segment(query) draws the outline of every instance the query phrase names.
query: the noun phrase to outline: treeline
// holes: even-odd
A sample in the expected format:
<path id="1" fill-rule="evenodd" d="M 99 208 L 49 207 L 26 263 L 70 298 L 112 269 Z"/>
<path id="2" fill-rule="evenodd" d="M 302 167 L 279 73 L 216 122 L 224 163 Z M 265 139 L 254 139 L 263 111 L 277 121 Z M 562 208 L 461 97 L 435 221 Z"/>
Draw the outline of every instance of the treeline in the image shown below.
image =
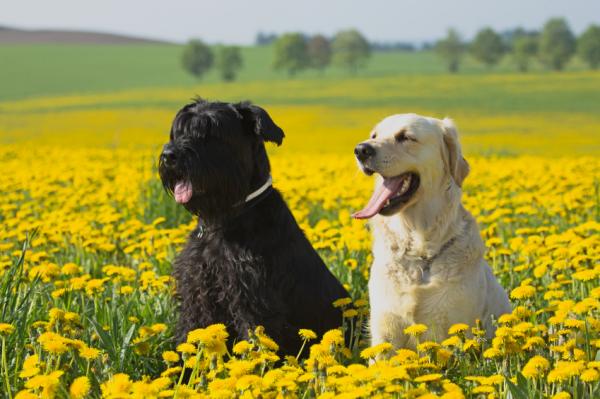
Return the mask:
<path id="1" fill-rule="evenodd" d="M 524 72 L 528 70 L 535 59 L 546 67 L 555 70 L 562 70 L 576 53 L 593 70 L 600 65 L 600 26 L 592 25 L 577 38 L 564 19 L 556 18 L 549 20 L 540 31 L 528 31 L 518 28 L 508 32 L 498 33 L 490 28 L 481 29 L 470 43 L 463 41 L 456 30 L 450 29 L 446 37 L 434 43 L 426 43 L 421 49 L 435 51 L 443 61 L 450 72 L 458 72 L 465 56 L 469 54 L 476 60 L 491 69 L 509 55 L 518 70 Z M 302 71 L 311 69 L 322 72 L 332 65 L 345 69 L 354 74 L 366 66 L 373 51 L 417 51 L 416 47 L 404 42 L 384 43 L 370 43 L 358 30 L 351 29 L 338 32 L 330 38 L 320 34 L 308 35 L 298 32 L 279 35 L 259 33 L 256 38 L 256 45 L 271 45 L 273 50 L 273 68 L 293 76 Z M 239 46 L 221 46 L 211 47 L 199 40 L 195 39 L 188 42 L 183 51 L 182 62 L 184 68 L 194 76 L 201 77 L 212 68 L 216 68 L 224 81 L 233 81 L 243 66 L 243 58 Z"/>
<path id="2" fill-rule="evenodd" d="M 314 69 L 322 72 L 332 64 L 354 73 L 365 66 L 371 54 L 371 46 L 364 36 L 354 29 L 337 32 L 331 39 L 319 34 L 309 37 L 299 33 L 287 33 L 278 37 L 273 44 L 274 58 L 273 69 L 286 71 L 290 77 L 305 69 Z"/>
<path id="3" fill-rule="evenodd" d="M 217 68 L 222 80 L 227 81 L 234 81 L 238 72 L 243 66 L 243 58 L 239 47 L 235 46 L 217 46 L 214 50 L 202 41 L 198 39 L 192 39 L 185 46 L 182 56 L 182 65 L 185 70 L 196 77 L 200 78 L 213 67 Z"/>
<path id="4" fill-rule="evenodd" d="M 495 67 L 506 55 L 511 56 L 513 62 L 519 71 L 526 72 L 530 67 L 532 61 L 537 60 L 545 67 L 554 70 L 562 70 L 576 53 L 591 69 L 596 69 L 600 64 L 600 26 L 592 25 L 577 38 L 571 30 L 565 20 L 560 18 L 553 18 L 546 22 L 541 31 L 534 31 L 528 32 L 522 29 L 516 29 L 503 36 L 490 28 L 481 29 L 470 43 L 463 42 L 456 30 L 450 29 L 447 36 L 443 39 L 438 41 L 433 48 L 444 61 L 449 72 L 457 72 L 465 55 L 470 54 L 475 59 L 489 68 Z"/>
<path id="5" fill-rule="evenodd" d="M 275 70 L 285 71 L 289 76 L 293 76 L 302 70 L 313 69 L 323 72 L 331 64 L 344 68 L 353 73 L 364 67 L 371 54 L 371 46 L 364 36 L 356 30 L 351 29 L 338 32 L 334 37 L 330 39 L 322 35 L 307 36 L 300 33 L 287 33 L 273 38 L 274 42 L 267 38 L 262 41 L 273 45 L 274 59 L 272 66 Z M 185 70 L 199 78 L 214 67 L 218 70 L 221 77 L 224 81 L 233 81 L 244 64 L 239 46 L 217 46 L 215 50 L 200 40 L 194 39 L 188 42 L 184 49 L 182 57 L 182 64 Z"/>

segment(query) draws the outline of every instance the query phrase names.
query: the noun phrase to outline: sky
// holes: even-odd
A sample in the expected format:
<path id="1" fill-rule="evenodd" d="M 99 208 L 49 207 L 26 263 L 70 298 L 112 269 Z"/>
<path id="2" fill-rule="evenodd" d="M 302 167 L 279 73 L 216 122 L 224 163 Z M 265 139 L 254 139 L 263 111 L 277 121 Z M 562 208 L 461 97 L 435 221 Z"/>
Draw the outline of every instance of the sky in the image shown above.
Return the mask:
<path id="1" fill-rule="evenodd" d="M 419 43 L 434 40 L 445 35 L 448 28 L 456 28 L 465 39 L 470 39 L 482 27 L 489 26 L 498 31 L 520 26 L 530 29 L 539 29 L 547 19 L 558 16 L 564 17 L 575 32 L 579 33 L 592 23 L 600 24 L 600 0 L 349 0 L 211 0 L 14 0 L 1 0 L 0 25 L 32 29 L 49 28 L 101 31 L 183 42 L 191 38 L 200 38 L 210 43 L 251 44 L 259 31 L 279 33 L 293 31 L 331 35 L 340 29 L 357 28 L 371 41 L 402 41 Z"/>

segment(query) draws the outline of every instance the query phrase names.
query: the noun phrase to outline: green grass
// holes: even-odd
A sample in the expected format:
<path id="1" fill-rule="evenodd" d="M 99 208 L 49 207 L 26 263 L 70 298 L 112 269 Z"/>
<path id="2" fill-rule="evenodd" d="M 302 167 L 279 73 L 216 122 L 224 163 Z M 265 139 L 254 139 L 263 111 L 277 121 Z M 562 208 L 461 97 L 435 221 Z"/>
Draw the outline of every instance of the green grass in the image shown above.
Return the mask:
<path id="1" fill-rule="evenodd" d="M 184 87 L 198 84 L 198 80 L 187 74 L 180 66 L 181 46 L 172 45 L 0 45 L 0 100 L 9 100 L 34 96 L 44 96 L 66 94 L 83 94 L 152 87 Z M 418 74 L 445 74 L 444 64 L 431 52 L 375 52 L 367 67 L 359 76 L 368 77 L 397 75 L 406 76 Z M 286 73 L 271 69 L 273 52 L 271 47 L 243 47 L 244 68 L 239 75 L 238 82 L 261 81 L 280 81 L 289 79 Z M 300 73 L 294 80 L 314 79 L 326 80 L 350 77 L 347 71 L 332 66 L 323 73 L 308 71 Z M 488 73 L 488 70 L 467 56 L 460 74 L 473 74 Z M 502 63 L 493 71 L 503 73 L 515 70 L 509 57 L 505 57 Z M 201 83 L 213 83 L 219 81 L 218 73 L 213 69 L 202 79 Z M 583 69 L 581 63 L 575 58 L 569 69 Z M 540 70 L 539 65 L 534 65 L 534 70 Z"/>

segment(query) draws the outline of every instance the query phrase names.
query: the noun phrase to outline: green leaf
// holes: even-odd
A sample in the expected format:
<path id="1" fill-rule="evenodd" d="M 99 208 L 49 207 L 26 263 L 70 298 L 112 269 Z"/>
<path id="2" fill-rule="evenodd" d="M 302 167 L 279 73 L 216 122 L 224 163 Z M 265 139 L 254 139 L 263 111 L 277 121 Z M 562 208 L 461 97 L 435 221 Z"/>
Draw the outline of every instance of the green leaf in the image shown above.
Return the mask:
<path id="1" fill-rule="evenodd" d="M 529 397 L 528 393 L 526 388 L 524 389 L 520 386 L 515 385 L 509 378 L 508 376 L 504 376 L 509 389 L 509 392 L 507 396 L 508 399 L 528 399 Z"/>

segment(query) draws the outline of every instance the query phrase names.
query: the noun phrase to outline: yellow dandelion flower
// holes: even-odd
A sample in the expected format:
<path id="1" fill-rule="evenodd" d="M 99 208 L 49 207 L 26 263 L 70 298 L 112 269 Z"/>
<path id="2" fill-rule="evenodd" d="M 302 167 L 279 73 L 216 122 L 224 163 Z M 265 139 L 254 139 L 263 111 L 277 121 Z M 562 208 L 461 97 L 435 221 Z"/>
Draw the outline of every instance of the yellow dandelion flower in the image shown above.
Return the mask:
<path id="1" fill-rule="evenodd" d="M 593 269 L 588 269 L 590 270 L 584 270 L 573 273 L 572 277 L 577 280 L 584 281 L 588 281 L 592 280 L 598 276 L 598 272 L 597 271 Z"/>
<path id="2" fill-rule="evenodd" d="M 132 385 L 129 375 L 123 373 L 119 373 L 114 375 L 107 381 L 101 384 L 101 390 L 103 397 L 110 398 L 118 398 L 127 397 L 130 392 Z"/>
<path id="3" fill-rule="evenodd" d="M 338 329 L 333 329 L 335 330 L 330 330 L 325 333 L 322 338 L 321 342 L 324 346 L 328 348 L 332 346 L 340 346 L 344 344 L 344 337 L 342 331 Z"/>
<path id="4" fill-rule="evenodd" d="M 502 357 L 503 353 L 499 350 L 495 348 L 487 348 L 483 353 L 484 358 L 491 359 L 498 358 Z"/>
<path id="5" fill-rule="evenodd" d="M 352 299 L 350 298 L 341 298 L 333 302 L 333 306 L 337 308 L 346 306 L 352 303 Z"/>
<path id="6" fill-rule="evenodd" d="M 462 345 L 462 341 L 461 340 L 458 336 L 455 335 L 448 338 L 441 342 L 441 345 L 444 346 L 450 347 L 454 346 L 455 347 L 459 347 Z"/>
<path id="7" fill-rule="evenodd" d="M 506 325 L 507 324 L 512 324 L 517 322 L 518 320 L 517 316 L 513 314 L 507 313 L 509 314 L 504 314 L 499 317 L 498 319 L 498 323 Z"/>
<path id="8" fill-rule="evenodd" d="M 134 288 L 128 285 L 124 285 L 126 286 L 122 286 L 119 291 L 122 295 L 129 295 L 133 293 L 134 292 Z"/>
<path id="9" fill-rule="evenodd" d="M 177 375 L 181 373 L 182 369 L 182 367 L 178 366 L 176 367 L 171 367 L 167 369 L 161 373 L 161 377 L 169 377 L 173 375 Z"/>
<path id="10" fill-rule="evenodd" d="M 590 383 L 591 382 L 595 382 L 599 380 L 600 378 L 600 374 L 596 369 L 590 368 L 581 373 L 580 378 L 582 381 Z"/>
<path id="11" fill-rule="evenodd" d="M 40 396 L 44 398 L 51 398 L 55 396 L 60 385 L 60 377 L 65 373 L 62 371 L 54 371 L 49 374 L 41 375 L 37 375 L 33 377 L 26 381 L 25 386 L 27 388 L 37 390 L 35 389 L 40 389 L 42 391 Z"/>
<path id="12" fill-rule="evenodd" d="M 101 349 L 91 348 L 87 345 L 79 349 L 79 355 L 83 358 L 87 360 L 93 360 L 98 358 L 102 352 L 99 350 Z"/>
<path id="13" fill-rule="evenodd" d="M 528 285 L 522 285 L 518 287 L 517 287 L 511 291 L 510 296 L 511 298 L 516 299 L 525 299 L 533 297 L 535 295 L 536 291 L 535 287 Z"/>
<path id="14" fill-rule="evenodd" d="M 67 352 L 69 349 L 68 344 L 68 340 L 61 336 L 55 333 L 51 332 L 45 332 L 38 337 L 38 341 L 42 346 L 45 351 L 56 354 L 61 354 Z"/>
<path id="15" fill-rule="evenodd" d="M 155 334 L 159 334 L 164 332 L 168 329 L 167 328 L 166 324 L 160 323 L 156 323 L 158 324 L 155 324 L 150 327 L 151 329 Z"/>
<path id="16" fill-rule="evenodd" d="M 85 376 L 82 376 L 75 379 L 70 386 L 69 391 L 71 398 L 76 399 L 82 399 L 90 392 L 91 386 L 89 379 Z"/>
<path id="17" fill-rule="evenodd" d="M 481 385 L 472 389 L 472 393 L 477 394 L 490 394 L 495 392 L 495 388 L 493 386 L 487 385 Z"/>
<path id="18" fill-rule="evenodd" d="M 35 394 L 28 390 L 21 390 L 15 395 L 14 399 L 39 399 L 39 396 Z"/>
<path id="19" fill-rule="evenodd" d="M 462 323 L 452 325 L 449 329 L 448 332 L 449 335 L 453 335 L 466 332 L 470 328 L 469 325 Z"/>
<path id="20" fill-rule="evenodd" d="M 179 360 L 179 354 L 178 356 L 177 352 L 171 351 L 164 351 L 162 355 L 163 360 L 167 363 L 177 363 Z"/>
<path id="21" fill-rule="evenodd" d="M 564 324 L 565 327 L 569 328 L 573 328 L 581 330 L 581 329 L 585 327 L 585 323 L 583 320 L 571 319 L 566 319 L 563 324 Z"/>
<path id="22" fill-rule="evenodd" d="M 464 343 L 462 349 L 463 351 L 467 351 L 473 349 L 479 349 L 480 345 L 480 343 L 475 339 L 467 339 Z"/>
<path id="23" fill-rule="evenodd" d="M 189 354 L 194 354 L 197 352 L 197 348 L 192 344 L 188 343 L 181 343 L 183 344 L 179 344 L 176 349 L 177 349 L 178 352 Z"/>
<path id="24" fill-rule="evenodd" d="M 364 299 L 359 299 L 354 302 L 354 306 L 359 307 L 365 307 L 369 305 L 368 300 Z"/>
<path id="25" fill-rule="evenodd" d="M 392 344 L 385 342 L 365 349 L 361 351 L 360 356 L 364 359 L 366 360 L 375 358 L 380 355 L 384 353 L 389 352 L 393 348 Z"/>
<path id="26" fill-rule="evenodd" d="M 421 335 L 427 331 L 428 329 L 427 325 L 421 324 L 414 324 L 404 329 L 405 334 L 417 337 Z"/>
<path id="27" fill-rule="evenodd" d="M 572 377 L 580 375 L 585 368 L 585 367 L 582 361 L 557 361 L 555 364 L 553 369 L 548 373 L 547 378 L 548 382 L 552 383 L 568 381 Z"/>
<path id="28" fill-rule="evenodd" d="M 300 329 L 299 332 L 300 337 L 304 340 L 313 340 L 317 338 L 317 334 L 313 331 L 309 329 Z"/>
<path id="29" fill-rule="evenodd" d="M 36 375 L 40 373 L 39 363 L 39 359 L 38 355 L 34 354 L 26 358 L 23 363 L 22 370 L 19 375 L 20 378 L 29 378 Z"/>
<path id="30" fill-rule="evenodd" d="M 0 335 L 8 335 L 13 333 L 15 329 L 13 325 L 6 323 L 0 323 Z"/>
<path id="31" fill-rule="evenodd" d="M 73 263 L 67 263 L 62 266 L 61 270 L 61 274 L 69 276 L 70 275 L 74 275 L 80 273 L 80 267 Z"/>
<path id="32" fill-rule="evenodd" d="M 398 361 L 402 363 L 405 363 L 412 362 L 418 359 L 418 355 L 414 351 L 409 349 L 402 348 L 397 350 L 396 349 L 396 354 L 393 359 Z"/>
<path id="33" fill-rule="evenodd" d="M 274 352 L 278 351 L 279 347 L 277 343 L 269 337 L 267 335 L 261 334 L 259 335 L 258 336 L 259 344 L 263 347 Z"/>
<path id="34" fill-rule="evenodd" d="M 252 349 L 253 345 L 248 342 L 249 341 L 243 340 L 236 343 L 233 348 L 233 353 L 240 355 L 244 354 L 248 352 Z"/>
<path id="35" fill-rule="evenodd" d="M 550 362 L 545 358 L 541 356 L 535 356 L 528 360 L 528 361 L 525 365 L 521 371 L 524 377 L 531 379 L 539 377 L 545 373 L 550 367 Z"/>
<path id="36" fill-rule="evenodd" d="M 440 348 L 440 344 L 436 342 L 432 341 L 426 341 L 417 345 L 417 349 L 419 352 L 436 351 Z"/>
<path id="37" fill-rule="evenodd" d="M 236 388 L 241 391 L 244 391 L 250 388 L 257 387 L 255 386 L 259 385 L 262 380 L 260 376 L 254 375 L 246 375 L 239 378 L 236 383 Z"/>

